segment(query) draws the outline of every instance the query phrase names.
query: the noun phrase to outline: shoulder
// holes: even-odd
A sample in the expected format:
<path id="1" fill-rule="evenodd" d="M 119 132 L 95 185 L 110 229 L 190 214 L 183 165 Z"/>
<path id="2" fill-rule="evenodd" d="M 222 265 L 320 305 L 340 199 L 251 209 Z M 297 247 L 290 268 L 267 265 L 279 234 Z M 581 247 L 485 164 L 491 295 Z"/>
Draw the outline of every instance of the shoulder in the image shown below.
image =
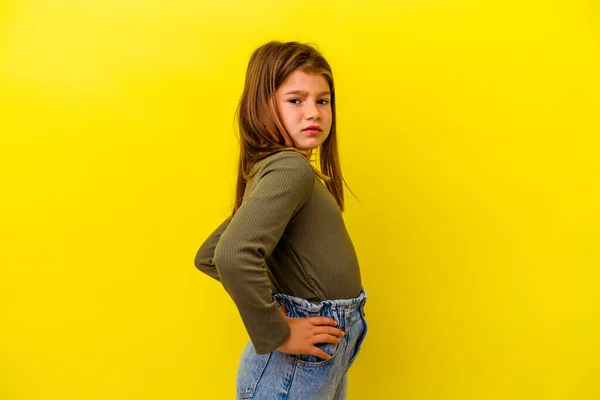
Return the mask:
<path id="1" fill-rule="evenodd" d="M 299 153 L 292 151 L 282 151 L 271 155 L 257 162 L 254 167 L 256 169 L 255 180 L 263 185 L 278 187 L 281 190 L 290 190 L 296 192 L 312 192 L 314 184 L 315 174 L 314 170 L 309 160 Z"/>
<path id="2" fill-rule="evenodd" d="M 289 151 L 279 151 L 266 157 L 256 163 L 264 165 L 276 162 L 283 162 L 302 163 L 310 166 L 310 162 L 304 156 L 299 153 L 295 151 L 287 150 Z"/>
<path id="3" fill-rule="evenodd" d="M 280 151 L 265 158 L 256 163 L 255 167 L 259 176 L 263 176 L 268 173 L 276 172 L 286 174 L 290 174 L 297 177 L 314 178 L 314 170 L 308 159 L 294 151 Z"/>

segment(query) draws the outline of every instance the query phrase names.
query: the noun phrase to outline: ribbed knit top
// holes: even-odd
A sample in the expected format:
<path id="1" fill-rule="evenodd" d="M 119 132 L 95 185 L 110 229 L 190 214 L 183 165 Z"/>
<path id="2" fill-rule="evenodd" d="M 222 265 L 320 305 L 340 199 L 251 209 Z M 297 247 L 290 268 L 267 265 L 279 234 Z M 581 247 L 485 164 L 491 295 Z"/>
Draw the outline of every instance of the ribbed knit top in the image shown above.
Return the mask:
<path id="1" fill-rule="evenodd" d="M 270 292 L 283 293 L 303 298 L 317 304 L 323 300 L 357 298 L 362 286 L 359 265 L 354 247 L 348 233 L 337 202 L 315 173 L 309 161 L 298 152 L 284 151 L 269 156 L 255 164 L 251 170 L 256 173 L 248 180 L 241 205 L 230 223 L 223 221 L 201 246 L 195 257 L 195 267 L 221 283 L 234 302 L 257 353 L 266 354 L 275 350 L 289 337 L 290 329 Z"/>

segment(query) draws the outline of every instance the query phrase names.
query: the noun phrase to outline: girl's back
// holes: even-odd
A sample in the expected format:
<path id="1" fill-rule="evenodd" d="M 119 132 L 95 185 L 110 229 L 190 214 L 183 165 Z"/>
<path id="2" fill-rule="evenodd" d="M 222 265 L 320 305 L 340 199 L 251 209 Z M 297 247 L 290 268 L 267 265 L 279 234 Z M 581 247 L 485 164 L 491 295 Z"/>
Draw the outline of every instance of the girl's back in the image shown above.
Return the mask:
<path id="1" fill-rule="evenodd" d="M 282 152 L 268 157 L 255 165 L 256 175 L 249 180 L 244 198 L 252 198 L 252 191 L 257 182 L 267 174 L 277 175 L 278 181 L 274 178 L 267 182 L 272 188 L 271 194 L 274 198 L 263 204 L 256 210 L 258 215 L 270 215 L 275 212 L 277 207 L 284 207 L 283 203 L 277 201 L 278 195 L 285 189 L 286 185 L 297 185 L 303 201 L 299 209 L 295 211 L 273 252 L 266 258 L 269 276 L 273 283 L 275 291 L 301 297 L 317 304 L 322 300 L 354 298 L 359 294 L 362 286 L 359 266 L 356 253 L 339 208 L 331 194 L 320 180 L 315 176 L 308 160 L 294 152 Z M 268 220 L 260 219 L 261 228 L 267 229 Z"/>

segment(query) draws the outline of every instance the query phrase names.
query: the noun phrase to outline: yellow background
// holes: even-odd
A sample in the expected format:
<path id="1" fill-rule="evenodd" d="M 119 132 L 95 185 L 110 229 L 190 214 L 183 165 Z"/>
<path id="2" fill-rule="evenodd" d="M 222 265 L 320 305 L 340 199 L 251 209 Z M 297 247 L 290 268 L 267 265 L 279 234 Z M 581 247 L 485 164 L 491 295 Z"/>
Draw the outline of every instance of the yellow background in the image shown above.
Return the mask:
<path id="1" fill-rule="evenodd" d="M 247 336 L 236 308 L 220 284 L 197 270 L 192 263 L 197 248 L 232 209 L 237 149 L 233 118 L 251 51 L 268 40 L 297 40 L 315 44 L 332 64 L 336 81 L 341 159 L 344 175 L 360 202 L 346 192 L 346 223 L 356 246 L 369 299 L 366 308 L 370 331 L 350 375 L 349 399 L 459 400 L 524 399 L 600 400 L 600 122 L 600 8 L 595 0 L 526 1 L 231 1 L 103 0 L 73 1 L 0 1 L 0 399 L 234 399 L 236 366 Z"/>

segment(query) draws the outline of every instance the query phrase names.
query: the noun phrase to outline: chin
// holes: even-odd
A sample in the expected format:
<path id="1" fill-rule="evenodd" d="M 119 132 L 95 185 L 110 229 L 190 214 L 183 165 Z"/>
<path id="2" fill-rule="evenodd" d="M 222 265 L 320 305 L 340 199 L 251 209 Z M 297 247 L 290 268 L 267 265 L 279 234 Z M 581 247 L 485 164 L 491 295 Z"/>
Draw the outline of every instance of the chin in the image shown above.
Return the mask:
<path id="1" fill-rule="evenodd" d="M 299 145 L 298 147 L 302 149 L 309 150 L 315 149 L 319 147 L 323 142 L 320 140 L 314 141 L 316 140 L 311 140 L 300 144 Z"/>
<path id="2" fill-rule="evenodd" d="M 304 150 L 311 151 L 309 150 L 314 150 L 318 148 L 320 144 L 318 145 L 314 145 L 298 146 L 299 149 Z"/>

